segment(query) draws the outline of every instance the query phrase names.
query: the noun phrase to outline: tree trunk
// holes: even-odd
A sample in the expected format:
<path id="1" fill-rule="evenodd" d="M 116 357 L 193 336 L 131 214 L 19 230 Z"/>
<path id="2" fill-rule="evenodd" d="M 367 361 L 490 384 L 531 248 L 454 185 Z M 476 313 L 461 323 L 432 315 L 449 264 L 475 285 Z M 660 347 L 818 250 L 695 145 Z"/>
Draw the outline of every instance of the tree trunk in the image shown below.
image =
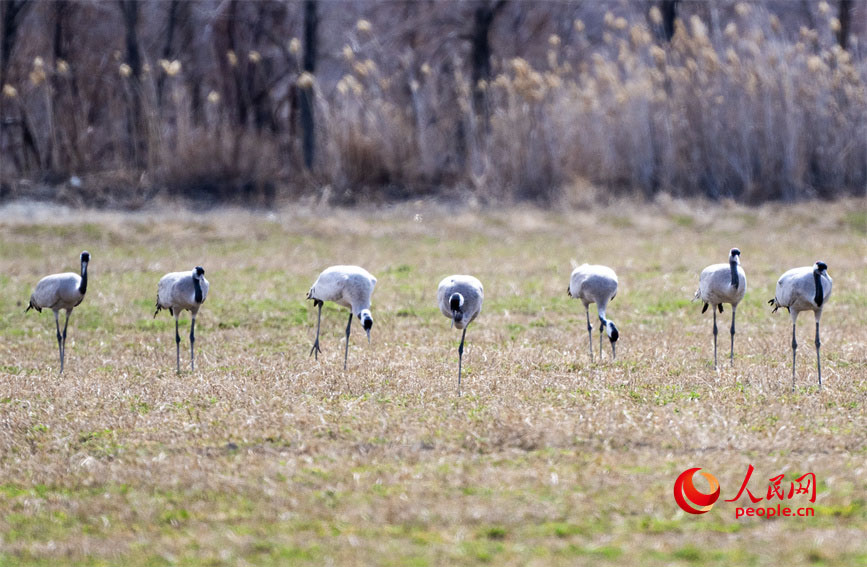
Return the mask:
<path id="1" fill-rule="evenodd" d="M 172 0 L 169 4 L 165 34 L 166 40 L 163 48 L 162 59 L 171 61 L 173 58 L 173 53 L 172 46 L 178 17 L 179 0 Z M 162 108 L 164 86 L 167 74 L 157 69 L 158 76 L 156 93 L 157 99 L 157 107 Z"/>
<path id="2" fill-rule="evenodd" d="M 148 132 L 144 112 L 143 95 L 141 82 L 142 60 L 138 42 L 137 31 L 139 12 L 139 0 L 119 0 L 125 28 L 126 63 L 130 68 L 130 74 L 127 79 L 129 83 L 128 94 L 130 98 L 130 115 L 128 119 L 128 147 L 131 161 L 138 168 L 144 168 L 147 162 L 147 144 Z"/>
<path id="3" fill-rule="evenodd" d="M 31 5 L 28 0 L 4 0 L 0 2 L 0 13 L 2 16 L 0 23 L 2 26 L 2 43 L 0 43 L 0 89 L 6 82 L 6 74 L 14 47 L 19 26 Z"/>
<path id="4" fill-rule="evenodd" d="M 677 5 L 680 0 L 661 0 L 659 8 L 661 12 L 663 21 L 662 20 L 664 38 L 666 42 L 670 42 L 675 32 L 675 22 L 677 15 Z"/>
<path id="5" fill-rule="evenodd" d="M 848 41 L 851 27 L 852 5 L 852 0 L 839 0 L 838 19 L 840 23 L 840 28 L 838 34 L 838 41 L 841 48 L 845 50 L 848 49 Z"/>
<path id="6" fill-rule="evenodd" d="M 495 17 L 505 4 L 505 0 L 499 0 L 496 4 L 492 5 L 486 2 L 477 6 L 474 13 L 474 20 L 471 38 L 471 64 L 472 100 L 474 113 L 482 119 L 483 123 L 487 126 L 488 118 L 486 91 L 481 85 L 482 80 L 489 84 L 491 76 L 491 51 L 489 37 L 490 31 Z"/>
<path id="7" fill-rule="evenodd" d="M 313 85 L 301 84 L 299 89 L 300 101 L 300 117 L 302 133 L 302 143 L 305 166 L 308 170 L 312 169 L 315 155 L 314 108 L 314 92 Z M 304 9 L 304 41 L 303 70 L 310 75 L 314 74 L 316 58 L 318 18 L 316 0 L 305 0 Z"/>

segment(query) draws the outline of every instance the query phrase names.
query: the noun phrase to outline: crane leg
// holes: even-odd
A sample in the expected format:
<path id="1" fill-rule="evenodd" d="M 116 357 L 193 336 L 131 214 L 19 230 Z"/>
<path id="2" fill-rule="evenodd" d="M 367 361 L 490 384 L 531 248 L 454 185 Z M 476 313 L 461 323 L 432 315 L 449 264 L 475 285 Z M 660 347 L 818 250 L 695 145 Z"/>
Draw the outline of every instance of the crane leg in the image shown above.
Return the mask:
<path id="1" fill-rule="evenodd" d="M 350 330 L 353 316 L 350 311 L 348 322 L 346 329 L 346 339 L 345 352 L 344 367 L 344 371 L 347 368 L 348 350 L 350 334 Z"/>
<path id="2" fill-rule="evenodd" d="M 603 337 L 605 326 L 605 322 L 600 317 L 600 330 L 599 328 L 600 336 L 599 334 L 600 340 L 599 339 L 600 346 L 600 363 L 602 360 L 603 341 Z"/>
<path id="3" fill-rule="evenodd" d="M 796 391 L 795 390 L 795 366 L 797 343 L 796 338 L 796 334 L 795 330 L 796 326 L 793 322 L 792 341 L 792 349 L 793 353 L 792 358 L 792 392 Z"/>
<path id="4" fill-rule="evenodd" d="M 317 329 L 316 338 L 314 343 L 311 349 L 310 354 L 315 356 L 315 359 L 318 360 L 318 355 L 321 351 L 319 344 L 319 339 L 321 319 L 321 313 L 323 302 L 319 300 L 314 300 L 314 304 L 318 306 Z"/>
<path id="5" fill-rule="evenodd" d="M 467 327 L 466 326 L 463 330 L 461 341 L 458 349 L 459 357 L 459 370 L 458 391 L 458 395 L 461 396 L 461 385 L 462 363 L 462 356 L 464 349 L 464 344 Z"/>
<path id="6" fill-rule="evenodd" d="M 62 337 L 59 325 L 58 311 L 54 311 L 54 315 L 56 324 L 58 345 L 60 362 L 60 372 L 62 375 L 64 364 L 63 348 L 62 341 Z"/>
<path id="7" fill-rule="evenodd" d="M 594 353 L 593 352 L 593 345 L 592 336 L 593 328 L 590 322 L 589 313 L 589 306 L 586 307 L 587 326 L 591 359 L 591 362 L 593 362 Z"/>
<path id="8" fill-rule="evenodd" d="M 65 344 L 67 336 L 67 331 L 70 314 L 70 310 L 66 310 L 65 324 L 62 333 L 62 349 L 61 356 L 65 364 Z"/>
<path id="9" fill-rule="evenodd" d="M 178 328 L 179 323 L 178 322 L 178 317 L 176 313 L 175 317 L 176 323 L 176 340 L 177 362 L 177 372 L 180 373 L 179 354 L 179 347 L 181 339 L 180 338 Z"/>
<path id="10" fill-rule="evenodd" d="M 815 343 L 817 355 L 817 362 L 818 380 L 819 388 L 821 391 L 822 384 L 821 375 L 820 352 L 820 347 L 821 343 L 820 340 L 819 327 L 819 323 L 817 320 L 816 325 L 816 330 Z"/>
<path id="11" fill-rule="evenodd" d="M 732 305 L 732 321 L 730 333 L 731 335 L 731 344 L 730 365 L 733 367 L 734 340 L 735 330 L 736 306 Z"/>
<path id="12" fill-rule="evenodd" d="M 191 358 L 191 371 L 195 371 L 194 360 L 194 347 L 195 337 L 194 333 L 195 325 L 195 320 L 196 322 L 195 316 L 193 316 L 191 322 L 190 340 Z"/>
<path id="13" fill-rule="evenodd" d="M 718 335 L 717 316 L 716 317 L 717 312 L 716 309 L 713 309 L 713 325 L 714 347 L 714 369 L 716 370 L 718 369 L 717 354 L 717 339 Z"/>

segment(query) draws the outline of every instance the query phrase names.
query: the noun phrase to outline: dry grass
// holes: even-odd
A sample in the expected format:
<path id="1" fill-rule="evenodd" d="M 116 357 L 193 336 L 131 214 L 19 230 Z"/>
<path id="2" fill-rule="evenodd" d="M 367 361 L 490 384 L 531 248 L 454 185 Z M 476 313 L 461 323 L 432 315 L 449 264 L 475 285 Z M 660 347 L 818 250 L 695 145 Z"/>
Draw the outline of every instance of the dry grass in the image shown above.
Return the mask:
<path id="1" fill-rule="evenodd" d="M 245 212 L 29 215 L 18 208 L 0 213 L 0 535 L 0 565 L 474 564 L 863 564 L 867 558 L 865 493 L 867 441 L 867 290 L 865 201 L 822 206 L 748 208 L 673 202 L 566 213 L 453 211 L 422 205 L 354 212 L 295 208 L 270 215 Z M 722 504 L 701 518 L 684 515 L 671 498 L 673 480 L 686 467 L 702 466 L 720 478 L 724 498 L 732 498 L 749 463 L 756 465 L 752 491 L 763 494 L 761 479 L 813 471 L 821 484 L 814 519 L 735 520 L 733 504 Z M 347 373 L 341 367 L 344 312 L 328 307 L 323 314 L 323 356 L 318 363 L 308 357 L 316 319 L 304 293 L 323 266 L 356 261 L 378 276 L 371 346 L 355 329 Z M 765 305 L 782 270 L 826 260 L 836 286 L 823 318 L 824 391 L 816 392 L 811 317 L 802 317 L 797 392 L 790 393 L 788 319 Z M 750 285 L 739 315 L 735 367 L 712 371 L 710 316 L 690 302 L 701 267 L 724 259 L 730 246 L 740 246 Z M 198 371 L 175 375 L 170 317 L 151 318 L 156 282 L 162 272 L 203 264 L 213 287 L 197 326 Z M 608 312 L 622 330 L 617 362 L 589 363 L 583 308 L 565 295 L 572 260 L 609 263 L 621 277 L 621 291 Z M 32 284 L 46 272 L 72 268 L 82 247 L 93 253 L 89 294 L 72 318 L 65 375 L 58 377 L 51 314 L 22 314 Z M 436 281 L 454 272 L 472 272 L 486 284 L 486 308 L 468 332 L 464 397 L 456 398 L 456 334 L 434 306 Z"/>
<path id="2" fill-rule="evenodd" d="M 270 202 L 272 197 L 325 192 L 337 204 L 420 196 L 458 190 L 484 200 L 558 204 L 564 190 L 581 177 L 613 191 L 645 196 L 659 193 L 754 203 L 865 195 L 867 181 L 867 62 L 857 33 L 848 52 L 838 45 L 839 3 L 801 2 L 795 9 L 786 2 L 681 2 L 673 41 L 659 42 L 661 25 L 653 2 L 518 2 L 505 6 L 491 31 L 491 78 L 475 85 L 468 42 L 476 2 L 354 2 L 321 6 L 320 54 L 315 76 L 301 73 L 301 2 L 183 2 L 188 14 L 177 21 L 190 39 L 165 46 L 169 2 L 143 3 L 139 33 L 146 66 L 138 80 L 130 76 L 118 9 L 99 3 L 71 3 L 67 7 L 68 54 L 58 61 L 52 54 L 58 3 L 33 3 L 0 92 L 4 130 L 0 142 L 0 196 L 50 198 L 65 203 L 136 207 L 156 193 L 237 202 Z M 312 81 L 315 97 L 316 160 L 311 172 L 302 167 L 298 88 Z M 140 102 L 144 121 L 137 131 L 126 126 L 131 112 Z M 483 90 L 487 114 L 472 110 L 475 90 Z M 230 41 L 223 29 L 230 19 L 237 29 Z M 64 183 L 74 174 L 81 183 Z"/>

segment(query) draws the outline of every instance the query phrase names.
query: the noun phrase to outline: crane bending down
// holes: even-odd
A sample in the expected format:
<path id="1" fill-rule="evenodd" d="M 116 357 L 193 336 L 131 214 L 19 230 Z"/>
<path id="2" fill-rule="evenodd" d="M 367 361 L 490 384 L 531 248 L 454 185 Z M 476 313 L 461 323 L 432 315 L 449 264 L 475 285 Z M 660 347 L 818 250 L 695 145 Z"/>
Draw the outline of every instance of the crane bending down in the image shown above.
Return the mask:
<path id="1" fill-rule="evenodd" d="M 63 373 L 65 356 L 65 344 L 69 317 L 74 308 L 82 302 L 85 296 L 88 282 L 87 273 L 87 267 L 90 260 L 90 253 L 83 250 L 80 255 L 81 269 L 80 275 L 70 272 L 50 275 L 43 278 L 38 282 L 30 298 L 29 304 L 24 313 L 32 309 L 41 312 L 43 308 L 48 308 L 53 311 L 56 324 L 60 363 L 60 373 Z M 66 311 L 65 325 L 61 334 L 59 325 L 59 311 L 62 309 Z"/>
<path id="2" fill-rule="evenodd" d="M 459 366 L 458 395 L 460 395 L 461 388 L 462 358 L 467 327 L 478 315 L 481 311 L 484 297 L 484 291 L 482 283 L 475 277 L 467 275 L 453 275 L 443 279 L 438 285 L 437 298 L 438 305 L 443 315 L 451 319 L 453 326 L 463 331 L 458 351 L 459 355 Z"/>
<path id="3" fill-rule="evenodd" d="M 721 263 L 708 266 L 701 272 L 699 287 L 693 300 L 700 299 L 704 302 L 702 314 L 711 306 L 713 313 L 714 359 L 714 369 L 718 369 L 717 348 L 717 340 L 718 332 L 716 311 L 723 313 L 722 303 L 729 303 L 732 307 L 732 319 L 730 331 L 731 339 L 730 365 L 733 366 L 733 346 L 734 342 L 736 309 L 745 294 L 747 285 L 745 273 L 740 264 L 740 250 L 736 248 L 731 248 L 728 263 Z"/>
<path id="4" fill-rule="evenodd" d="M 832 280 L 827 271 L 827 263 L 818 260 L 813 266 L 809 266 L 791 269 L 784 273 L 777 282 L 775 297 L 767 302 L 774 307 L 773 312 L 777 311 L 780 307 L 785 307 L 789 312 L 792 322 L 792 392 L 795 387 L 795 361 L 797 345 L 796 336 L 796 323 L 798 315 L 802 311 L 813 310 L 815 318 L 815 341 L 817 360 L 818 383 L 820 390 L 822 385 L 820 357 L 820 320 L 824 306 L 831 294 L 832 288 Z"/>
<path id="5" fill-rule="evenodd" d="M 180 313 L 185 310 L 189 310 L 191 314 L 190 347 L 191 355 L 191 370 L 195 371 L 194 360 L 195 324 L 198 311 L 205 300 L 209 289 L 209 282 L 204 278 L 205 271 L 200 265 L 189 272 L 174 272 L 166 274 L 159 280 L 155 317 L 161 309 L 168 309 L 175 319 L 176 325 L 177 372 L 180 372 L 180 336 L 178 330 L 178 321 Z"/>
<path id="6" fill-rule="evenodd" d="M 590 265 L 586 263 L 576 268 L 572 273 L 567 293 L 570 297 L 580 299 L 584 305 L 587 319 L 587 327 L 590 345 L 591 362 L 593 361 L 592 328 L 589 315 L 589 307 L 590 303 L 596 303 L 598 315 L 600 322 L 600 361 L 602 357 L 602 335 L 603 331 L 607 334 L 612 348 L 612 357 L 616 360 L 616 351 L 615 344 L 619 337 L 619 332 L 613 321 L 606 319 L 606 311 L 608 303 L 616 297 L 618 282 L 616 274 L 611 268 L 600 265 Z"/>
<path id="7" fill-rule="evenodd" d="M 349 319 L 346 329 L 346 340 L 344 362 L 344 371 L 347 366 L 349 339 L 352 320 L 353 316 L 357 316 L 365 331 L 370 343 L 370 333 L 373 323 L 372 315 L 370 310 L 371 298 L 377 279 L 364 269 L 358 266 L 344 265 L 327 267 L 319 276 L 307 294 L 307 299 L 312 299 L 318 309 L 316 338 L 310 352 L 318 361 L 318 355 L 321 351 L 319 341 L 322 308 L 324 301 L 331 301 L 350 309 Z"/>

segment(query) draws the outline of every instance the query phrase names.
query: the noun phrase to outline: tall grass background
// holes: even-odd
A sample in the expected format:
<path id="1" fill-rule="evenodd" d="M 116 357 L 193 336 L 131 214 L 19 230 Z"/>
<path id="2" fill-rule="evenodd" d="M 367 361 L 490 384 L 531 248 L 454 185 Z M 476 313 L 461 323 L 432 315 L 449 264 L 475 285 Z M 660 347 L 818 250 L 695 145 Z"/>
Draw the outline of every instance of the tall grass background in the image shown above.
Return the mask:
<path id="1" fill-rule="evenodd" d="M 867 68 L 858 39 L 864 8 L 856 2 L 849 48 L 840 47 L 837 6 L 826 3 L 680 3 L 673 38 L 665 41 L 659 7 L 654 3 L 508 3 L 491 27 L 491 76 L 473 84 L 466 37 L 477 2 L 319 4 L 319 68 L 313 73 L 302 72 L 301 3 L 276 2 L 237 3 L 230 18 L 221 2 L 191 2 L 187 19 L 165 40 L 167 3 L 141 4 L 139 38 L 144 64 L 137 79 L 125 58 L 124 37 L 116 8 L 108 3 L 74 3 L 62 13 L 53 3 L 37 2 L 23 20 L 2 90 L 3 131 L 0 140 L 0 198 L 34 196 L 95 205 L 138 206 L 159 195 L 265 203 L 308 195 L 344 204 L 445 194 L 498 203 L 530 201 L 551 205 L 616 195 L 705 197 L 750 203 L 864 195 L 867 184 Z M 303 166 L 298 119 L 298 92 L 309 87 L 314 91 L 316 151 L 312 169 Z M 137 124 L 131 116 L 136 94 L 141 101 L 143 120 Z M 58 18 L 65 18 L 60 50 L 55 35 Z M 474 92 L 481 92 L 482 108 L 474 104 Z"/>

